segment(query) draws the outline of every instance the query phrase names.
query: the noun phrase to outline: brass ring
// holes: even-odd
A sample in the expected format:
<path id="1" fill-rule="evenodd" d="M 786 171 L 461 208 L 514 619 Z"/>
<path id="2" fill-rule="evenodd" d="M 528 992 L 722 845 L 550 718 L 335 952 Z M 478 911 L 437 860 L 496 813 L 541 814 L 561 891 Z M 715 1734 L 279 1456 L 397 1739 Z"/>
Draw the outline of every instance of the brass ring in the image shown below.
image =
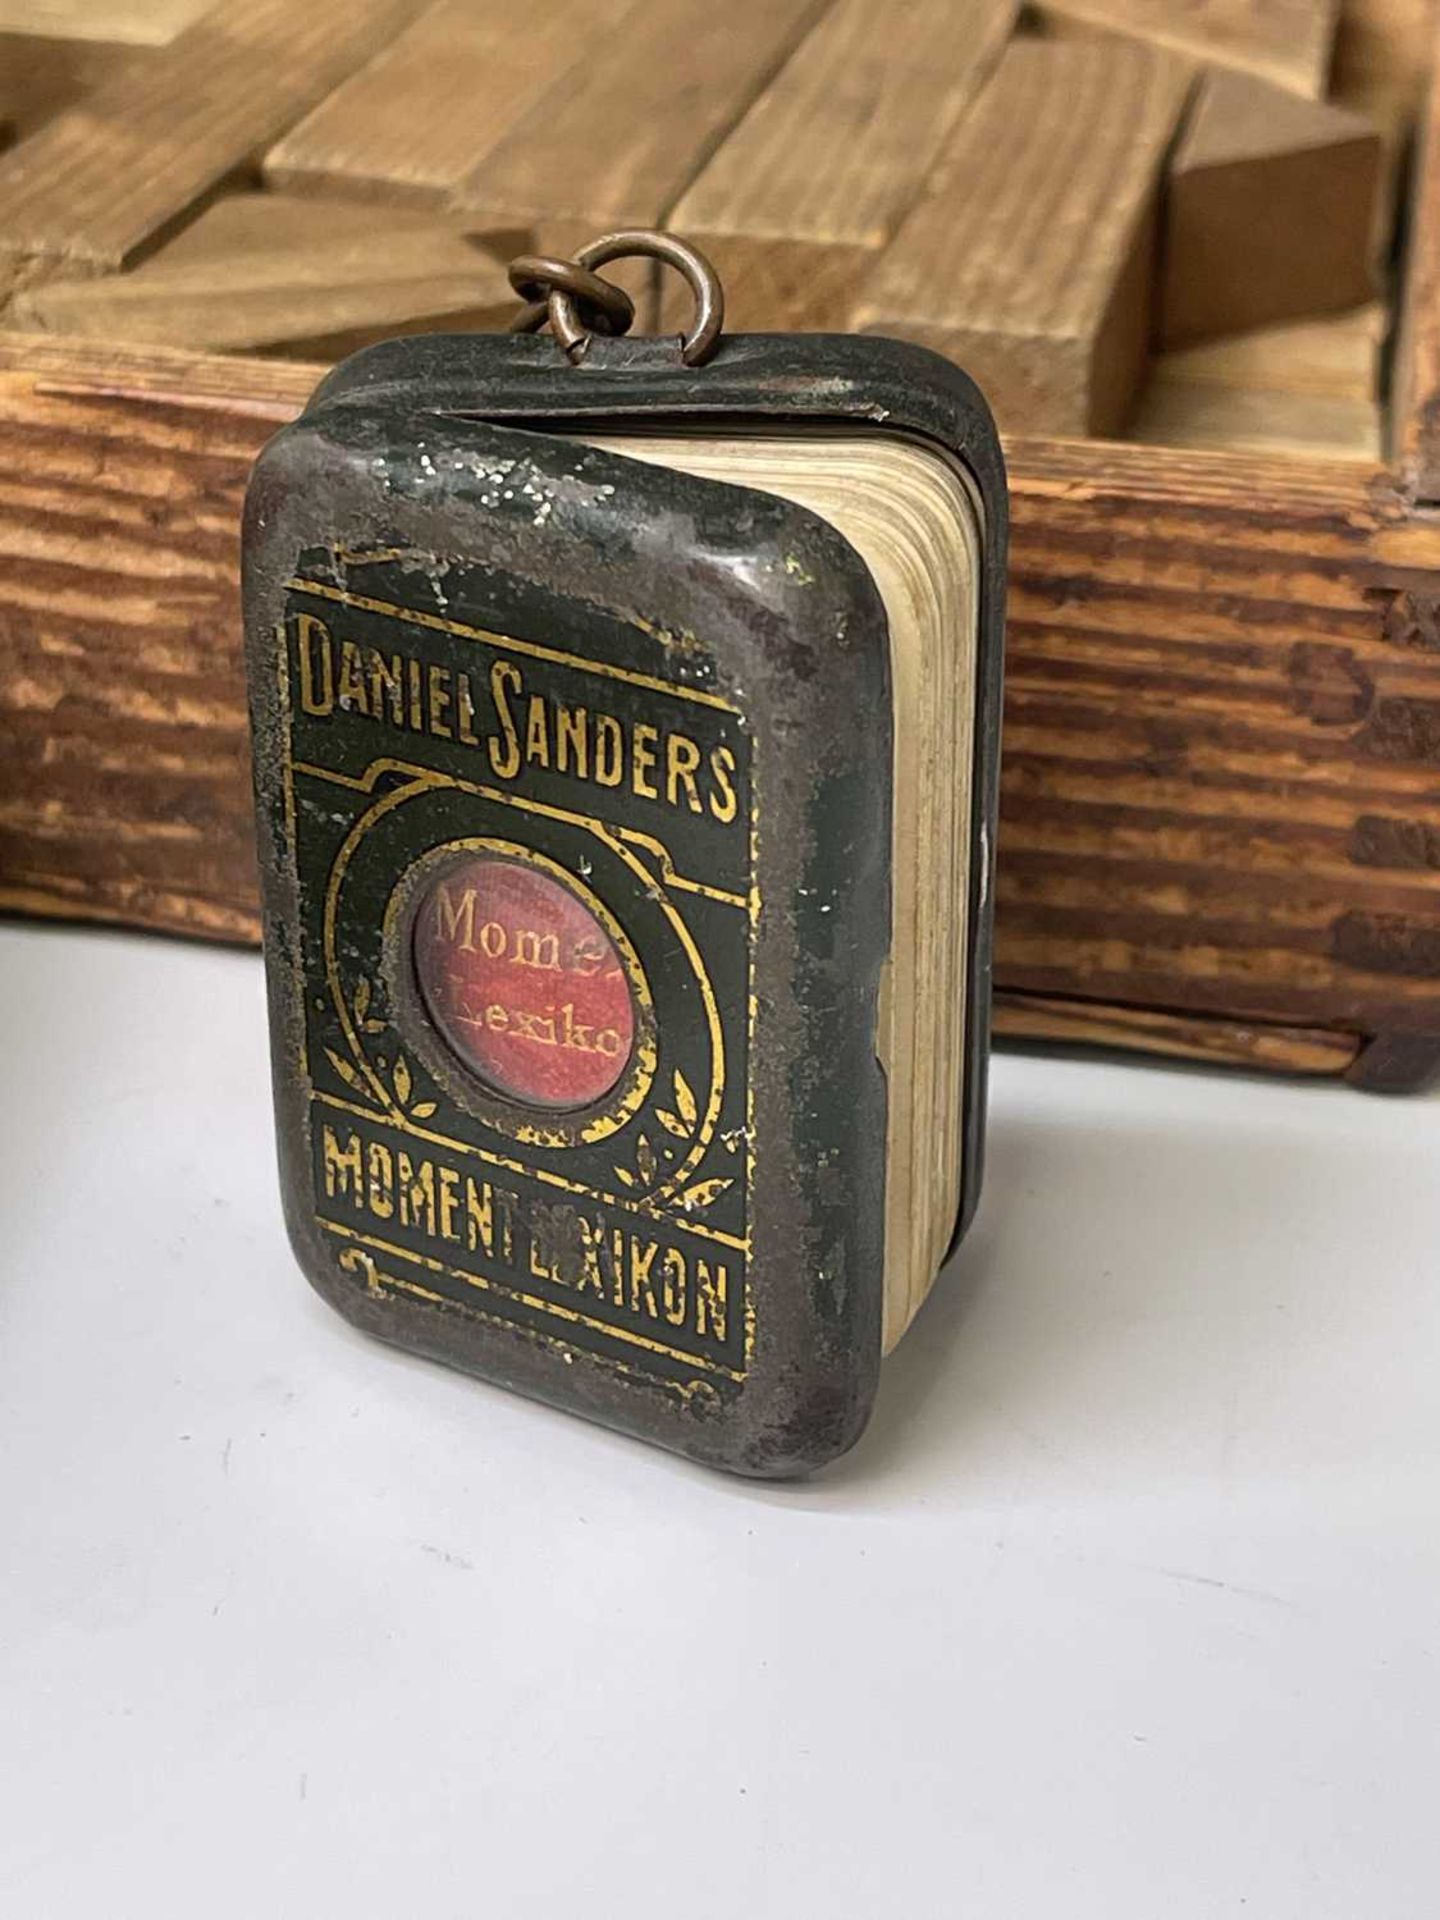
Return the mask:
<path id="1" fill-rule="evenodd" d="M 509 285 L 527 305 L 511 324 L 511 332 L 532 332 L 544 325 L 549 313 L 549 299 L 556 289 L 562 289 L 586 315 L 592 330 L 611 336 L 627 333 L 635 317 L 634 303 L 626 291 L 577 263 L 554 256 L 522 255 L 513 259 L 508 268 Z"/>
<path id="2" fill-rule="evenodd" d="M 680 354 L 685 365 L 701 365 L 714 352 L 724 324 L 724 292 L 712 263 L 696 249 L 675 235 L 647 229 L 624 229 L 601 237 L 576 252 L 574 263 L 525 257 L 514 263 L 511 273 L 514 286 L 516 270 L 544 266 L 548 272 L 526 276 L 526 286 L 550 286 L 545 307 L 529 306 L 513 325 L 513 330 L 536 331 L 546 317 L 566 355 L 577 362 L 583 357 L 592 331 L 584 323 L 579 309 L 587 295 L 576 298 L 566 286 L 574 270 L 585 270 L 587 294 L 590 277 L 603 287 L 611 287 L 592 270 L 620 258 L 640 257 L 657 259 L 681 272 L 691 289 L 696 307 L 690 329 L 680 337 Z M 551 267 L 565 269 L 564 273 L 549 274 Z"/>

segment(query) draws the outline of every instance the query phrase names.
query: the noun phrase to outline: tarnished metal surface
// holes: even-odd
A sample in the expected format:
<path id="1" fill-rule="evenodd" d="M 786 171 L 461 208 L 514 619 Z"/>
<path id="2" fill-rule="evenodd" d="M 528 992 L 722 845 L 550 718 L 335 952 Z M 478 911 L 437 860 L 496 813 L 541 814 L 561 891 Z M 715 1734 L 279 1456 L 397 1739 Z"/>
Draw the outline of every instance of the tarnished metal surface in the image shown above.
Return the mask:
<path id="1" fill-rule="evenodd" d="M 988 536 L 975 836 L 963 1226 L 979 1185 L 989 968 L 989 889 L 1005 503 L 992 429 L 962 377 L 923 354 L 870 342 L 811 343 L 805 380 L 792 342 L 728 341 L 703 375 L 684 367 L 673 343 L 598 341 L 579 372 L 546 340 L 489 338 L 388 345 L 339 370 L 258 463 L 247 512 L 246 606 L 278 1122 L 288 1223 L 306 1274 L 349 1319 L 395 1342 L 740 1473 L 793 1475 L 843 1452 L 865 1424 L 880 1362 L 886 1092 L 874 1054 L 875 996 L 889 941 L 891 708 L 885 616 L 867 569 L 832 526 L 779 500 L 582 448 L 555 430 L 562 414 L 597 425 L 686 416 L 702 386 L 714 418 L 868 421 L 935 439 L 963 458 L 983 494 Z M 438 864 L 496 849 L 540 863 L 595 906 L 632 949 L 638 1025 L 628 1068 L 592 1107 L 543 1122 L 488 1095 L 431 1034 L 409 964 L 409 930 Z M 629 777 L 610 786 L 560 770 L 549 718 L 563 707 L 627 741 Z M 673 791 L 652 777 L 652 755 L 669 751 Z"/>
<path id="2" fill-rule="evenodd" d="M 512 333 L 533 333 L 548 324 L 571 362 L 578 365 L 587 354 L 592 330 L 611 337 L 628 332 L 634 316 L 633 305 L 623 291 L 592 271 L 601 265 L 623 259 L 650 258 L 673 268 L 687 281 L 694 303 L 693 318 L 678 342 L 680 357 L 686 366 L 699 367 L 711 359 L 723 330 L 725 305 L 723 287 L 711 261 L 695 247 L 675 235 L 651 229 L 627 229 L 607 234 L 577 251 L 574 261 L 532 255 L 520 256 L 510 265 L 510 280 L 517 293 L 528 303 L 511 325 Z M 631 309 L 622 319 L 616 295 Z"/>

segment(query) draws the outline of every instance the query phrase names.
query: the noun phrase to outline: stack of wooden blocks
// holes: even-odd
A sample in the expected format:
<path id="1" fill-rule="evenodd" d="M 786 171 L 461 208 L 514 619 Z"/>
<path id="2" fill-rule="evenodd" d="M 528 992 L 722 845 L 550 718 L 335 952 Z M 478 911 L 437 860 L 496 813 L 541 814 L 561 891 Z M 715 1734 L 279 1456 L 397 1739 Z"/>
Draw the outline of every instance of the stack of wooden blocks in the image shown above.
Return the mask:
<path id="1" fill-rule="evenodd" d="M 0 548 L 0 907 L 229 939 L 258 935 L 237 593 L 238 506 L 254 452 L 306 400 L 323 360 L 394 330 L 503 326 L 513 309 L 502 263 L 520 245 L 562 251 L 618 225 L 669 225 L 715 255 L 737 328 L 872 328 L 924 341 L 968 365 L 991 393 L 1006 439 L 1012 530 L 995 961 L 1001 1031 L 1404 1087 L 1440 1071 L 1440 123 L 1430 0 L 1039 0 L 666 0 L 0 0 Z M 647 322 L 678 325 L 675 290 L 641 281 Z"/>
<path id="2" fill-rule="evenodd" d="M 1007 431 L 1131 437 L 1180 445 L 1308 446 L 1373 458 L 1379 446 L 1378 368 L 1395 171 L 1424 56 L 1390 37 L 1381 63 L 1351 26 L 1337 55 L 1339 0 L 1051 0 L 1021 18 L 1017 0 L 647 0 L 252 0 L 244 8 L 189 0 L 0 0 L 0 110 L 19 139 L 0 161 L 0 291 L 9 328 L 117 341 L 328 358 L 388 330 L 501 324 L 513 308 L 500 262 L 520 246 L 564 252 L 615 226 L 668 226 L 699 243 L 721 268 L 736 329 L 884 330 L 936 346 L 978 375 Z M 657 324 L 683 325 L 683 289 L 667 290 Z"/>

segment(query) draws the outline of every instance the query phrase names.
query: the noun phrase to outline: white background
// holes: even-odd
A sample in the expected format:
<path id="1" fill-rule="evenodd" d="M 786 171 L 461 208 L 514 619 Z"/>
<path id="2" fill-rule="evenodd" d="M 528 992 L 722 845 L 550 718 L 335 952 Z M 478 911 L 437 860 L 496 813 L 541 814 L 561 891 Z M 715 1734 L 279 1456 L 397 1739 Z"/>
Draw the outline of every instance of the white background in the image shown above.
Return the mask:
<path id="1" fill-rule="evenodd" d="M 7 1920 L 418 1916 L 1054 1920 L 1173 1920 L 1245 1913 L 1269 1920 L 1432 1920 L 1440 1905 L 1440 1104 L 1230 1077 L 1010 1056 L 996 1061 L 987 1187 L 978 1228 L 886 1372 L 872 1430 L 850 1458 L 812 1483 L 769 1489 L 723 1478 L 367 1341 L 310 1294 L 286 1250 L 275 1188 L 258 960 L 155 940 L 11 927 L 0 932 L 0 1911 Z"/>

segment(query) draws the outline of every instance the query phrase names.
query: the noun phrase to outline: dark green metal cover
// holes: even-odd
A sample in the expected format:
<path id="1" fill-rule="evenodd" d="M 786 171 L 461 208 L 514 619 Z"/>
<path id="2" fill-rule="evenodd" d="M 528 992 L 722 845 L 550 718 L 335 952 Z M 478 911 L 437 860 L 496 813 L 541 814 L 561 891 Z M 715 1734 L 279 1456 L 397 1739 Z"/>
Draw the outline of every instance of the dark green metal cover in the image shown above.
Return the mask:
<path id="1" fill-rule="evenodd" d="M 868 569 L 828 522 L 777 499 L 576 445 L 566 426 L 867 424 L 932 440 L 965 462 L 983 502 L 986 548 L 972 899 L 964 1224 L 976 1201 L 982 1136 L 1004 520 L 1003 478 L 989 416 L 964 376 L 923 352 L 879 340 L 735 339 L 695 372 L 666 343 L 614 341 L 576 370 L 545 339 L 458 337 L 389 342 L 340 367 L 258 461 L 246 508 L 245 601 L 277 1110 L 287 1221 L 305 1273 L 349 1319 L 387 1339 L 719 1465 L 772 1477 L 810 1469 L 850 1446 L 869 1415 L 880 1357 L 886 1089 L 873 1049 L 879 974 L 889 948 L 891 707 L 886 616 Z"/>

